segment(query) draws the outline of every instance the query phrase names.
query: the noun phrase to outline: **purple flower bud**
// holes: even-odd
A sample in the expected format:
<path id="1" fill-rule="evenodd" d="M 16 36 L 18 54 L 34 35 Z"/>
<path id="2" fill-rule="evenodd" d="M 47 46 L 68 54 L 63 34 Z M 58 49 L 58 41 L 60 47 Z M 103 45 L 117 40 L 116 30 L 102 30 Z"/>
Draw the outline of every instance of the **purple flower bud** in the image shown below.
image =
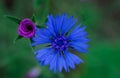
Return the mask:
<path id="1" fill-rule="evenodd" d="M 36 26 L 34 22 L 31 22 L 33 21 L 28 18 L 24 18 L 26 19 L 23 19 L 20 23 L 18 30 L 19 35 L 27 38 L 32 38 L 35 34 L 36 30 Z"/>

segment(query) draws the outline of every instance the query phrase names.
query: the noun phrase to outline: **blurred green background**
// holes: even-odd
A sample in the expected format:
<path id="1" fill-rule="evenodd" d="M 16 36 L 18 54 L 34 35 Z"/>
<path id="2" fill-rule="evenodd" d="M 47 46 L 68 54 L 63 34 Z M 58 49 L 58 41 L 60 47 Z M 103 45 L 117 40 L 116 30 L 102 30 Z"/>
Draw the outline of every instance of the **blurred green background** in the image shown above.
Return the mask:
<path id="1" fill-rule="evenodd" d="M 36 67 L 40 70 L 40 74 L 39 78 L 120 78 L 120 26 L 120 0 L 0 0 L 0 78 L 33 78 L 31 77 L 27 77 L 29 71 L 34 68 Z M 17 43 L 13 44 L 13 41 L 17 35 L 17 32 L 18 24 L 15 23 L 4 17 L 4 15 L 12 15 L 21 18 L 31 17 L 33 13 L 36 15 L 37 23 L 43 22 L 47 15 L 52 13 L 53 15 L 67 13 L 69 16 L 72 15 L 79 19 L 79 22 L 87 26 L 87 31 L 89 32 L 89 36 L 91 39 L 90 45 L 89 52 L 88 54 L 79 54 L 80 57 L 84 60 L 84 64 L 78 65 L 77 66 L 75 70 L 71 70 L 71 72 L 67 73 L 64 72 L 63 74 L 59 73 L 55 74 L 53 72 L 49 71 L 48 67 L 41 67 L 37 62 L 33 54 L 33 52 L 29 45 L 29 40 L 25 39 L 20 39 Z"/>

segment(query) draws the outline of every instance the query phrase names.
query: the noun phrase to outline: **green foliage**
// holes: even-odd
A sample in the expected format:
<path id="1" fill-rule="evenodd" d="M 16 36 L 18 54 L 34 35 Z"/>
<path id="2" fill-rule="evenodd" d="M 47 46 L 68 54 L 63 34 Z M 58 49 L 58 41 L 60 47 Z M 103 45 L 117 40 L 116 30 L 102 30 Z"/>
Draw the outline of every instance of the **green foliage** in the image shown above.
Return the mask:
<path id="1" fill-rule="evenodd" d="M 5 17 L 18 24 L 20 24 L 21 20 L 18 18 L 13 16 L 7 15 Z"/>
<path id="2" fill-rule="evenodd" d="M 87 0 L 34 0 L 33 4 L 28 3 L 33 0 L 26 0 L 26 2 L 27 3 L 23 4 L 24 0 L 21 0 L 20 3 L 16 0 L 13 10 L 4 10 L 6 9 L 6 5 L 1 0 L 0 3 L 0 14 L 0 27 L 1 25 L 0 32 L 0 78 L 25 78 L 25 76 L 29 71 L 31 69 L 34 67 L 39 66 L 41 70 L 41 74 L 39 78 L 120 78 L 120 60 L 119 62 L 120 56 L 120 39 L 119 32 L 120 34 L 119 27 L 119 22 L 117 25 L 116 21 L 120 21 L 114 18 L 117 14 L 118 9 L 114 9 L 116 8 L 120 5 L 120 1 L 118 0 L 113 4 L 115 5 L 112 10 L 108 11 L 108 10 L 111 5 L 107 5 L 108 2 L 109 4 L 109 0 L 104 6 L 96 5 L 99 3 L 89 1 Z M 76 69 L 68 73 L 59 73 L 55 74 L 48 69 L 50 68 L 40 66 L 37 62 L 34 54 L 34 50 L 31 49 L 30 45 L 30 41 L 24 38 L 20 40 L 15 44 L 13 44 L 14 37 L 19 34 L 17 32 L 18 27 L 17 25 L 22 21 L 18 18 L 14 17 L 13 16 L 16 16 L 24 18 L 29 17 L 28 11 L 25 11 L 29 9 L 31 13 L 35 13 L 35 17 L 33 14 L 32 20 L 36 23 L 38 27 L 45 27 L 45 22 L 47 21 L 46 17 L 47 17 L 49 13 L 58 14 L 67 13 L 70 15 L 74 15 L 78 18 L 82 20 L 78 21 L 86 25 L 87 25 L 87 31 L 89 32 L 89 36 L 91 39 L 89 51 L 89 53 L 87 54 L 78 53 L 84 61 L 84 64 L 79 65 L 78 64 Z M 28 7 L 24 7 L 22 6 L 28 4 L 35 8 L 34 9 L 34 10 Z M 13 21 L 13 22 L 10 21 L 5 18 L 1 18 L 7 14 L 12 16 L 5 16 L 9 19 Z M 22 37 L 18 36 L 17 40 L 21 38 Z M 113 26 L 109 26 L 112 22 Z M 111 15 L 114 14 L 114 11 L 116 15 Z M 87 1 L 89 2 L 84 2 Z"/>

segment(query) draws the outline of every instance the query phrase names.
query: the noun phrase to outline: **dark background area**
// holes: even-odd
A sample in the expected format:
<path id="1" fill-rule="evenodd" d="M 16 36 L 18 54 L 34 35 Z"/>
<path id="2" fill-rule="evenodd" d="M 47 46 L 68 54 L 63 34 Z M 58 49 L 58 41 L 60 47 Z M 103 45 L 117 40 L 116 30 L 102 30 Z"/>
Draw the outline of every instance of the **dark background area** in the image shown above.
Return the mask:
<path id="1" fill-rule="evenodd" d="M 120 78 L 120 26 L 120 0 L 0 0 L 0 78 L 27 78 L 26 76 L 29 71 L 30 70 L 35 67 L 36 67 L 41 71 L 40 74 L 39 78 Z M 34 13 L 36 16 L 37 22 L 38 24 L 44 21 L 44 19 L 49 15 L 47 14 L 52 14 L 56 15 L 58 14 L 62 14 L 66 12 L 69 16 L 72 15 L 79 19 L 79 22 L 87 26 L 87 31 L 89 32 L 89 36 L 91 39 L 90 45 L 89 52 L 88 54 L 77 54 L 84 60 L 84 64 L 78 65 L 75 70 L 71 70 L 71 72 L 67 73 L 59 73 L 55 74 L 48 69 L 48 67 L 41 67 L 37 62 L 34 55 L 29 43 L 29 39 L 22 39 L 18 41 L 18 42 L 14 44 L 13 42 L 16 37 L 17 37 L 18 33 L 17 34 L 17 29 L 19 25 L 15 23 L 4 17 L 6 15 L 12 15 L 18 17 L 22 19 L 24 18 L 31 17 Z"/>

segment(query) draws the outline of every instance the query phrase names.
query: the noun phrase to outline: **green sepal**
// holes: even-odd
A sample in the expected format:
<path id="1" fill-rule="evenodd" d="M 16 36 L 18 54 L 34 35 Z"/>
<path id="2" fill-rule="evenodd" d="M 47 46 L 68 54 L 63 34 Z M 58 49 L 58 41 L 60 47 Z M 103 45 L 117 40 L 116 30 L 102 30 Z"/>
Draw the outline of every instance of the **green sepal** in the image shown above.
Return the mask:
<path id="1" fill-rule="evenodd" d="M 20 24 L 21 20 L 21 19 L 18 18 L 13 16 L 7 15 L 5 15 L 5 17 L 18 24 Z"/>
<path id="2" fill-rule="evenodd" d="M 24 37 L 19 35 L 17 36 L 19 37 L 15 38 L 14 43 L 18 40 L 23 38 Z"/>
<path id="3" fill-rule="evenodd" d="M 35 47 L 36 46 L 31 46 L 31 47 L 34 52 Z M 31 37 L 30 40 L 30 44 L 34 42 L 33 41 Z"/>
<path id="4" fill-rule="evenodd" d="M 33 41 L 31 37 L 30 40 L 31 44 Z"/>
<path id="5" fill-rule="evenodd" d="M 32 15 L 31 19 L 35 24 L 36 21 L 35 19 L 35 15 L 33 13 L 33 17 Z"/>

